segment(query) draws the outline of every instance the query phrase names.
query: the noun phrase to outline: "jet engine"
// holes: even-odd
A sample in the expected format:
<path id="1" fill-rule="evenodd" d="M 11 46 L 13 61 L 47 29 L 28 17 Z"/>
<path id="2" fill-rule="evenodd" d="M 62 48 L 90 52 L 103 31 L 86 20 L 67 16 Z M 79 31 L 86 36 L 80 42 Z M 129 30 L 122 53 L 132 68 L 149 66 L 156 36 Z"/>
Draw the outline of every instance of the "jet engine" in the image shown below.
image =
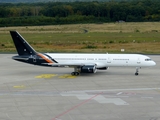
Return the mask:
<path id="1" fill-rule="evenodd" d="M 100 68 L 96 68 L 99 70 L 106 70 L 110 68 L 108 67 L 104 67 Z"/>
<path id="2" fill-rule="evenodd" d="M 81 73 L 96 73 L 97 70 L 95 65 L 88 65 L 81 67 Z"/>

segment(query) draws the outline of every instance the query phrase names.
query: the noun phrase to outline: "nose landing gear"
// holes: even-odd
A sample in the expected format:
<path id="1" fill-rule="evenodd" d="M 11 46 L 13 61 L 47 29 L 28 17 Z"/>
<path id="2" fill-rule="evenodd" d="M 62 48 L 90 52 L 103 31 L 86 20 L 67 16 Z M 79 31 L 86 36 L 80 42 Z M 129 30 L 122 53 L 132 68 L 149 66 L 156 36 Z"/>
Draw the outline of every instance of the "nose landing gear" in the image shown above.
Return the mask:
<path id="1" fill-rule="evenodd" d="M 136 73 L 135 74 L 136 76 L 140 74 L 138 72 L 140 71 L 138 70 L 142 68 L 140 67 L 136 67 Z"/>
<path id="2" fill-rule="evenodd" d="M 135 73 L 136 77 L 139 73 L 137 72 Z"/>

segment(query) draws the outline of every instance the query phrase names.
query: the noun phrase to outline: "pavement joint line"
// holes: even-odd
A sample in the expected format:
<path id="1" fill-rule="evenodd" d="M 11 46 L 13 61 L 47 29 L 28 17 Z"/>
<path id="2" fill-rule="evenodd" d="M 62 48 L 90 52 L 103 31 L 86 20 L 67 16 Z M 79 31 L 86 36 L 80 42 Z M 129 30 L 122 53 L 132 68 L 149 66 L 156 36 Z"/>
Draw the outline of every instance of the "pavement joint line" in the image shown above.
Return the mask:
<path id="1" fill-rule="evenodd" d="M 62 113 L 58 115 L 54 118 L 51 120 L 55 120 L 60 119 L 58 118 L 66 114 L 75 109 L 88 102 L 95 98 L 103 93 L 104 92 L 101 92 L 97 94 L 82 102 L 77 105 L 76 105 Z"/>
<path id="2" fill-rule="evenodd" d="M 128 89 L 114 89 L 100 90 L 84 90 L 83 92 L 103 92 L 116 91 L 138 91 L 145 90 L 143 91 L 150 90 L 160 90 L 160 88 L 130 88 Z M 72 91 L 75 92 L 80 92 L 82 91 Z"/>

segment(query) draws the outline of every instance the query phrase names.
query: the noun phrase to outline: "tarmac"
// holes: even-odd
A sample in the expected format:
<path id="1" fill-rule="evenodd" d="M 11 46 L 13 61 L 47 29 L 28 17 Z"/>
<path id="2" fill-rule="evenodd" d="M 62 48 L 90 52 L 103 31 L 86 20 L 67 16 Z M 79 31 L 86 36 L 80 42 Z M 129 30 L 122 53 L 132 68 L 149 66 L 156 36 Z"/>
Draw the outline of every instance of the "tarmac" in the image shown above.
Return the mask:
<path id="1" fill-rule="evenodd" d="M 79 76 L 71 76 L 70 73 L 73 72 L 73 68 L 57 68 L 36 66 L 15 61 L 10 58 L 15 54 L 0 54 L 0 120 L 160 120 L 160 77 L 159 79 L 160 71 L 160 56 L 156 55 L 149 55 L 157 64 L 156 66 L 147 68 L 141 68 L 138 76 L 133 75 L 137 69 L 133 67 L 110 67 L 108 70 L 98 71 L 94 74 L 82 74 Z"/>

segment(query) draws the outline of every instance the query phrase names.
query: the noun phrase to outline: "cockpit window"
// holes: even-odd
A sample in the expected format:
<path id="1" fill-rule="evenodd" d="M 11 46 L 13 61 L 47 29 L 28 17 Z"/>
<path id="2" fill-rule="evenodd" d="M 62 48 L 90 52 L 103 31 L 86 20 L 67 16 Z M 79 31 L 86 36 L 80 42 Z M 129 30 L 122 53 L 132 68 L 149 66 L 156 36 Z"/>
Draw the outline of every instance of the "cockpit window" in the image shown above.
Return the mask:
<path id="1" fill-rule="evenodd" d="M 146 61 L 152 61 L 152 59 L 148 59 L 150 58 L 146 59 L 144 60 Z"/>

